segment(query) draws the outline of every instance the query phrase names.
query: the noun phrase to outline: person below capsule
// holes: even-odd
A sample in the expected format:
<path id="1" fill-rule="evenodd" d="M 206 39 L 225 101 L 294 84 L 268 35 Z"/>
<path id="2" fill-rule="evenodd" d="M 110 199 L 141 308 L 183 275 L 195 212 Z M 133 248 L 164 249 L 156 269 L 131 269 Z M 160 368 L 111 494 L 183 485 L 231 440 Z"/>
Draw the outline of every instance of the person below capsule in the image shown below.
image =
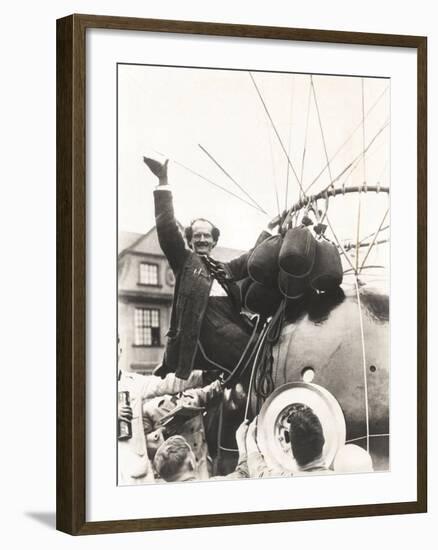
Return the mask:
<path id="1" fill-rule="evenodd" d="M 195 388 L 172 395 L 161 396 L 144 403 L 142 411 L 143 419 L 143 428 L 147 443 L 148 455 L 152 462 L 159 446 L 170 436 L 175 434 L 183 436 L 191 448 L 196 458 L 197 470 L 200 479 L 206 479 L 210 478 L 211 465 L 203 420 L 203 414 L 207 412 L 214 402 L 222 397 L 223 387 L 218 379 L 207 386 L 200 388 Z M 183 415 L 179 420 L 173 418 L 176 424 L 172 425 L 162 421 L 167 419 L 176 411 L 185 407 L 191 408 L 194 414 L 188 417 Z"/>
<path id="2" fill-rule="evenodd" d="M 167 372 L 175 372 L 177 377 L 187 379 L 194 367 L 212 371 L 217 376 L 218 370 L 227 373 L 232 371 L 242 356 L 254 328 L 246 316 L 241 314 L 241 302 L 239 289 L 237 282 L 248 276 L 247 263 L 252 250 L 226 263 L 222 263 L 212 258 L 212 252 L 219 239 L 220 231 L 213 223 L 203 218 L 195 219 L 185 231 L 188 248 L 186 246 L 175 219 L 172 196 L 167 176 L 168 160 L 164 164 L 144 156 L 144 162 L 159 181 L 154 193 L 156 225 L 160 245 L 176 277 L 176 281 L 167 341 L 162 367 L 157 374 L 163 375 Z M 256 242 L 256 246 L 271 235 L 268 231 L 263 231 Z"/>
<path id="3" fill-rule="evenodd" d="M 290 445 L 290 459 L 288 468 L 277 466 L 269 466 L 265 456 L 260 451 L 257 439 L 257 428 L 258 416 L 255 417 L 248 429 L 245 445 L 242 450 L 247 458 L 248 476 L 254 478 L 273 477 L 287 477 L 318 474 L 343 473 L 364 473 L 373 471 L 373 464 L 370 454 L 359 446 L 351 444 L 342 445 L 338 450 L 332 463 L 328 465 L 324 450 L 325 440 L 324 431 L 320 419 L 310 407 L 301 403 L 294 403 L 289 413 L 289 426 L 288 437 Z"/>

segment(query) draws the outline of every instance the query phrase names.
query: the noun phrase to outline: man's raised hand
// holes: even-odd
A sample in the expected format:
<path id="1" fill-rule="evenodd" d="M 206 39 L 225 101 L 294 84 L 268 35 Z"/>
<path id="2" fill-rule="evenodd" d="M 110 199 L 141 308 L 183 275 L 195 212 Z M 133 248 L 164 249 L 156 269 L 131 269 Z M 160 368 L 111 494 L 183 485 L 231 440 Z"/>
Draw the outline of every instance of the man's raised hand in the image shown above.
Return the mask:
<path id="1" fill-rule="evenodd" d="M 167 159 L 163 164 L 156 160 L 147 157 L 143 157 L 144 162 L 155 176 L 159 178 L 160 182 L 160 185 L 167 183 L 167 169 L 169 160 Z"/>

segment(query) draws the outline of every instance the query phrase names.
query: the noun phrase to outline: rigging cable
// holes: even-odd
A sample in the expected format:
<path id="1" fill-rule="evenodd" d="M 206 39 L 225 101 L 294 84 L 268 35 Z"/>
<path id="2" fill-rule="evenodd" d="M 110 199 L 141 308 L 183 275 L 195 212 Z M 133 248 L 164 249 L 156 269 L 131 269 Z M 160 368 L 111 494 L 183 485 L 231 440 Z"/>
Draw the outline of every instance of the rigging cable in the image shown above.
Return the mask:
<path id="1" fill-rule="evenodd" d="M 361 238 L 360 244 L 365 243 L 363 242 L 370 238 L 374 236 L 375 234 L 375 232 L 372 233 L 366 236 L 362 239 Z M 389 228 L 391 226 L 387 225 L 383 227 L 381 227 L 380 232 L 381 232 Z"/>
<path id="2" fill-rule="evenodd" d="M 269 325 L 270 324 L 266 323 L 262 330 L 260 337 L 259 344 L 256 355 L 254 361 L 250 379 L 246 405 L 245 410 L 244 420 L 248 420 L 249 404 L 250 404 L 252 388 L 259 355 L 264 343 L 264 341 L 266 338 Z"/>
<path id="3" fill-rule="evenodd" d="M 323 192 L 331 188 L 335 182 L 336 182 L 351 168 L 356 169 L 359 164 L 363 154 L 361 151 L 331 182 L 327 187 L 322 190 Z M 367 153 L 376 140 L 381 134 L 390 124 L 389 118 L 374 136 L 368 144 L 364 152 Z"/>
<path id="4" fill-rule="evenodd" d="M 175 164 L 183 168 L 189 172 L 216 187 L 236 198 L 243 202 L 252 208 L 253 208 L 266 215 L 267 213 L 241 197 L 229 190 L 216 183 L 210 179 L 204 176 L 178 161 L 169 157 L 160 152 L 155 149 L 155 152 L 167 158 Z"/>
<path id="5" fill-rule="evenodd" d="M 359 317 L 361 338 L 362 352 L 363 367 L 364 387 L 365 411 L 366 429 L 366 449 L 369 454 L 369 440 L 370 436 L 369 429 L 369 413 L 368 390 L 367 380 L 366 361 L 365 340 L 364 333 L 362 311 L 359 288 L 358 283 L 357 275 L 355 273 L 354 278 L 355 283 L 359 312 Z"/>
<path id="6" fill-rule="evenodd" d="M 299 180 L 297 174 L 293 165 L 286 150 L 281 138 L 274 123 L 267 107 L 255 80 L 251 72 L 249 70 L 249 75 L 253 83 L 260 100 L 264 108 L 266 114 L 276 135 L 282 149 L 284 153 L 296 179 L 301 191 L 301 193 L 305 195 L 305 193 Z"/>
<path id="7" fill-rule="evenodd" d="M 233 373 L 229 369 L 209 358 L 200 340 L 198 340 L 198 346 L 201 353 L 205 361 L 206 361 L 215 367 L 216 367 L 220 370 L 226 373 L 230 376 Z"/>
<path id="8" fill-rule="evenodd" d="M 366 436 L 362 436 L 347 440 L 344 444 L 348 444 L 365 439 L 367 436 L 365 435 Z M 384 437 L 390 437 L 390 434 L 388 433 L 386 434 L 370 434 L 368 435 L 369 438 Z"/>
<path id="9" fill-rule="evenodd" d="M 365 152 L 366 135 L 365 124 L 365 96 L 364 77 L 361 80 L 361 85 L 362 107 L 362 136 L 363 158 L 363 179 L 366 184 L 367 181 L 366 163 Z"/>
<path id="10" fill-rule="evenodd" d="M 313 80 L 313 76 L 311 76 L 311 84 L 315 105 L 317 112 L 320 129 L 326 158 L 329 175 L 331 183 L 327 189 L 333 186 L 334 180 L 333 182 L 330 165 L 330 162 L 327 151 L 320 113 L 316 95 L 316 92 Z M 352 263 L 349 257 L 345 251 L 338 238 L 332 226 L 327 213 L 328 207 L 325 214 L 325 218 L 330 229 L 337 244 L 347 260 L 350 266 L 353 267 Z"/>
<path id="11" fill-rule="evenodd" d="M 371 250 L 376 243 L 376 240 L 380 232 L 383 230 L 382 227 L 389 212 L 389 207 L 386 211 L 377 231 L 375 232 L 374 237 L 370 244 L 366 254 L 362 263 L 360 267 L 359 272 L 360 273 L 363 268 Z"/>
<path id="12" fill-rule="evenodd" d="M 185 165 L 175 160 L 170 158 L 159 151 L 155 151 L 159 154 L 171 160 L 174 164 L 178 165 L 191 173 L 204 180 L 208 182 L 214 186 L 224 191 L 234 197 L 240 200 L 253 208 L 257 208 L 252 204 L 247 202 L 246 200 L 209 179 L 193 170 Z M 144 88 L 137 80 L 137 79 L 131 76 L 131 79 L 142 92 L 144 92 Z M 258 210 L 266 215 L 269 215 L 265 211 L 258 206 L 257 210 Z"/>
<path id="13" fill-rule="evenodd" d="M 250 351 L 250 353 L 241 372 L 239 373 L 240 367 L 247 353 L 250 348 L 257 333 L 260 320 L 260 315 L 257 314 L 256 322 L 253 328 L 253 331 L 247 343 L 237 364 L 233 369 L 228 377 L 223 381 L 224 385 L 228 385 L 234 377 L 238 374 L 241 376 L 246 369 L 247 365 L 250 361 L 253 355 L 254 350 L 257 346 L 257 340 L 254 345 L 254 346 Z"/>
<path id="14" fill-rule="evenodd" d="M 329 161 L 332 162 L 335 158 L 345 146 L 353 137 L 356 132 L 362 125 L 362 120 L 354 129 L 344 142 L 340 146 L 332 156 Z M 388 86 L 379 96 L 367 112 L 364 118 L 367 118 L 372 111 L 389 89 Z M 326 163 L 318 174 L 305 190 L 307 193 L 311 187 L 315 184 L 327 168 L 328 164 Z"/>
<path id="15" fill-rule="evenodd" d="M 301 200 L 296 203 L 285 213 L 286 215 L 280 219 L 278 216 L 270 221 L 270 226 L 271 228 L 281 224 L 285 225 L 290 222 L 294 214 L 296 214 L 303 209 L 308 209 L 309 205 L 321 199 L 325 199 L 326 200 L 338 196 L 353 193 L 357 193 L 361 191 L 362 186 L 350 186 L 346 187 L 343 185 L 342 187 L 332 188 L 330 191 L 324 190 L 315 195 L 308 197 L 304 200 Z M 389 194 L 389 187 L 383 187 L 379 185 L 367 187 L 367 192 L 384 193 Z"/>
<path id="16" fill-rule="evenodd" d="M 292 125 L 293 115 L 294 96 L 295 86 L 295 82 L 294 75 L 292 75 L 291 93 L 290 112 L 289 116 L 290 122 L 289 130 L 288 145 L 288 151 L 290 156 L 291 151 L 292 137 L 292 131 L 293 123 Z M 287 175 L 286 179 L 285 202 L 285 210 L 287 209 L 288 195 L 289 181 L 290 167 L 288 162 L 287 164 Z"/>
<path id="17" fill-rule="evenodd" d="M 310 103 L 312 95 L 312 85 L 311 76 L 309 76 L 309 84 L 307 104 L 307 112 L 306 119 L 305 134 L 303 151 L 301 167 L 300 178 L 301 184 L 303 184 L 304 169 L 305 161 L 307 146 L 308 130 L 309 126 L 310 112 Z"/>
<path id="18" fill-rule="evenodd" d="M 340 242 L 332 226 L 326 211 L 326 213 L 325 218 L 335 240 L 337 245 L 341 252 L 343 254 L 353 271 L 355 271 L 355 269 L 348 255 L 345 250 L 343 245 Z"/>
<path id="19" fill-rule="evenodd" d="M 317 113 L 320 130 L 325 154 L 329 175 L 330 183 L 329 187 L 333 186 L 333 180 L 331 171 L 330 162 L 328 155 L 324 133 L 322 123 L 319 107 L 317 99 L 315 85 L 314 87 L 313 75 L 311 75 L 311 84 L 314 100 L 315 105 Z"/>
<path id="20" fill-rule="evenodd" d="M 386 266 L 382 265 L 368 265 L 363 268 L 364 269 L 386 269 Z M 348 269 L 343 271 L 343 274 L 350 274 L 351 271 L 354 275 L 354 268 L 352 269 Z"/>
<path id="21" fill-rule="evenodd" d="M 356 157 L 356 158 L 347 170 L 349 170 L 349 171 L 346 176 L 346 178 L 341 185 L 344 186 L 346 185 L 352 175 L 357 169 L 360 166 L 362 154 L 361 154 Z M 379 148 L 377 148 L 371 153 L 369 153 L 368 158 L 368 162 L 372 156 L 379 152 Z M 383 170 L 377 179 L 378 183 L 379 181 L 384 170 Z M 368 190 L 368 186 L 366 186 L 367 188 Z"/>
<path id="22" fill-rule="evenodd" d="M 253 202 L 255 206 L 259 208 L 263 213 L 268 214 L 252 197 L 226 170 L 221 165 L 200 143 L 198 146 L 213 162 L 239 189 Z"/>
<path id="23" fill-rule="evenodd" d="M 367 182 L 366 173 L 365 148 L 365 121 L 364 98 L 364 80 L 362 77 L 361 82 L 362 118 L 362 156 L 363 176 L 363 180 L 365 187 Z M 359 192 L 358 197 L 358 213 L 357 220 L 356 243 L 356 256 L 355 260 L 356 268 L 356 273 L 358 273 L 359 267 L 359 251 L 360 233 L 361 211 L 361 199 L 363 193 Z"/>
<path id="24" fill-rule="evenodd" d="M 263 329 L 260 335 L 245 362 L 245 364 L 239 373 L 240 366 L 251 344 L 253 339 L 257 332 L 260 319 L 260 315 L 257 315 L 257 319 L 250 338 L 235 368 L 231 372 L 210 360 L 207 356 L 199 340 L 198 341 L 199 346 L 204 357 L 206 359 L 220 368 L 228 372 L 227 378 L 223 380 L 222 384 L 225 388 L 236 375 L 236 373 L 242 376 L 251 361 L 254 354 L 262 337 Z M 222 445 L 222 439 L 223 415 L 224 401 L 222 400 L 219 410 L 219 418 L 217 438 L 217 444 L 218 456 L 220 455 L 221 451 L 238 452 L 238 449 L 227 448 Z M 248 391 L 248 399 L 250 394 L 250 388 Z"/>
<path id="25" fill-rule="evenodd" d="M 277 185 L 277 176 L 275 166 L 274 154 L 273 150 L 272 141 L 272 136 L 270 131 L 270 127 L 267 125 L 269 137 L 269 147 L 271 159 L 272 172 L 273 178 L 273 185 L 275 193 L 276 199 L 277 210 L 277 214 L 280 218 L 281 213 Z"/>
<path id="26" fill-rule="evenodd" d="M 273 378 L 273 370 L 274 362 L 273 347 L 279 340 L 284 321 L 286 302 L 284 297 L 279 307 L 268 323 L 266 343 L 262 350 L 260 361 L 257 369 L 254 387 L 258 398 L 265 399 L 271 394 L 274 389 L 275 385 Z"/>

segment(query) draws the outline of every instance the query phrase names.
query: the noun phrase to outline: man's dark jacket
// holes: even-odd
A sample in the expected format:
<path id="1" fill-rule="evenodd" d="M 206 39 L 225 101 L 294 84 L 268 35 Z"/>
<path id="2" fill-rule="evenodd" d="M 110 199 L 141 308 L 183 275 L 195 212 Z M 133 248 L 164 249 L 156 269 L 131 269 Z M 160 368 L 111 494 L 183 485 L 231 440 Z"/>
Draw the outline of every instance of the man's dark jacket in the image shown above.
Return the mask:
<path id="1" fill-rule="evenodd" d="M 187 379 L 194 368 L 194 363 L 200 331 L 207 306 L 211 287 L 213 280 L 200 256 L 185 247 L 185 242 L 178 228 L 174 215 L 172 196 L 170 189 L 166 188 L 159 188 L 154 191 L 156 226 L 160 245 L 167 258 L 176 278 L 169 331 L 164 358 L 164 365 L 166 370 L 175 372 L 178 378 Z M 222 264 L 229 277 L 236 281 L 243 279 L 248 276 L 247 263 L 251 250 L 237 258 L 227 263 Z M 257 241 L 256 245 L 268 237 L 269 233 L 263 231 Z"/>

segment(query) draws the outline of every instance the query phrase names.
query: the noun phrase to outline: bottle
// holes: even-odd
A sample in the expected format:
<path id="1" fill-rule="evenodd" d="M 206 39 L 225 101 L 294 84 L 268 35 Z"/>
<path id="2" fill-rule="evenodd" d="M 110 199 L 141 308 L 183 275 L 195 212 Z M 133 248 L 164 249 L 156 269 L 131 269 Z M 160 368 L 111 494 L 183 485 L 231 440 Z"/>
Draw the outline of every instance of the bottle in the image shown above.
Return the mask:
<path id="1" fill-rule="evenodd" d="M 117 434 L 118 440 L 129 440 L 132 436 L 132 427 L 131 422 L 123 419 L 118 418 L 118 432 Z M 130 406 L 129 391 L 118 391 L 118 399 L 119 405 L 126 406 Z"/>

